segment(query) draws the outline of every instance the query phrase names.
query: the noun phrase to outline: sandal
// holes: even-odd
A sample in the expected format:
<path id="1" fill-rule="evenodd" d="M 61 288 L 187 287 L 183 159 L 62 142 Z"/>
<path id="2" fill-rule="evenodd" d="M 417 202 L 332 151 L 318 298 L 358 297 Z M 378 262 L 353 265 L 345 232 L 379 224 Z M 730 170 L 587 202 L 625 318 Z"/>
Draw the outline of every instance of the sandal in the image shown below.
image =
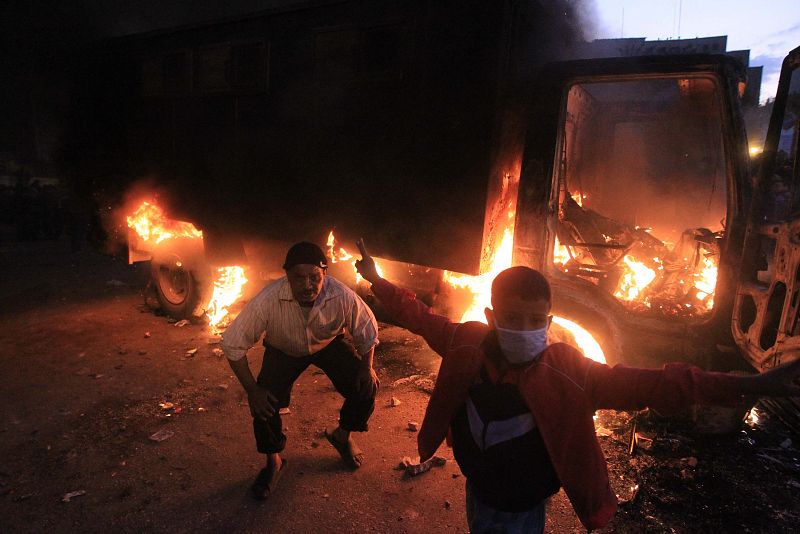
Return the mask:
<path id="1" fill-rule="evenodd" d="M 345 464 L 350 468 L 354 470 L 360 468 L 363 454 L 352 438 L 349 438 L 347 442 L 343 443 L 336 439 L 333 434 L 326 429 L 324 434 L 329 443 L 337 450 Z"/>
<path id="2" fill-rule="evenodd" d="M 285 470 L 287 466 L 287 460 L 282 459 L 281 468 L 275 472 L 274 467 L 264 467 L 259 473 L 251 487 L 251 491 L 255 499 L 262 501 L 268 499 L 274 490 L 282 474 Z"/>

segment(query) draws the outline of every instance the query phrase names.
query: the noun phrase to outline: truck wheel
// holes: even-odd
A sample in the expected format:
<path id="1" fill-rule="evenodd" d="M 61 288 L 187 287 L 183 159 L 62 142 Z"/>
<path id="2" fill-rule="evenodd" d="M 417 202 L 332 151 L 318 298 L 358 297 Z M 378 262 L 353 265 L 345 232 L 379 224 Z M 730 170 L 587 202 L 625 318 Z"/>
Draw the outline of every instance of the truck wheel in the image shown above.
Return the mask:
<path id="1" fill-rule="evenodd" d="M 208 291 L 205 285 L 195 271 L 188 269 L 176 256 L 173 261 L 153 260 L 151 270 L 152 278 L 156 289 L 157 297 L 163 311 L 168 315 L 177 319 L 199 317 L 204 313 L 207 300 Z"/>

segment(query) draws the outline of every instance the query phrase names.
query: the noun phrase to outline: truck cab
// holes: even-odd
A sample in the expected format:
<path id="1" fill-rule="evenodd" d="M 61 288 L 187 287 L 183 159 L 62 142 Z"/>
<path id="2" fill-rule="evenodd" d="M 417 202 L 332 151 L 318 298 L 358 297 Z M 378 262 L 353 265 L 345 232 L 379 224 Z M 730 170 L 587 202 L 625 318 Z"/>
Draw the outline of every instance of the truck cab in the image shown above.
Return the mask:
<path id="1" fill-rule="evenodd" d="M 714 368 L 735 369 L 743 363 L 739 356 L 761 371 L 797 356 L 791 350 L 798 341 L 797 234 L 797 100 L 800 89 L 797 66 L 800 49 L 787 56 L 765 148 L 758 170 L 754 173 L 739 103 L 744 77 L 740 66 L 724 56 L 682 56 L 579 61 L 549 65 L 540 75 L 521 160 L 514 242 L 514 263 L 531 265 L 547 273 L 554 288 L 554 312 L 582 324 L 596 336 L 609 361 L 649 366 L 679 359 Z"/>

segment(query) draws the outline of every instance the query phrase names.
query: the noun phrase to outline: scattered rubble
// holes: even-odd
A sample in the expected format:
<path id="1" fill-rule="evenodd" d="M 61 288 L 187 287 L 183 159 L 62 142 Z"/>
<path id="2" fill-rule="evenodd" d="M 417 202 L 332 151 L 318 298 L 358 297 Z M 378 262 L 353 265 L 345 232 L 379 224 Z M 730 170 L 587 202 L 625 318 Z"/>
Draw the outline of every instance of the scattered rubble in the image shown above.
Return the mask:
<path id="1" fill-rule="evenodd" d="M 397 398 L 392 396 L 389 401 L 388 405 L 391 407 L 396 407 L 403 403 Z"/>
<path id="2" fill-rule="evenodd" d="M 75 491 L 69 492 L 64 495 L 63 496 L 61 500 L 66 503 L 70 502 L 71 500 L 72 499 L 76 497 L 85 495 L 87 493 L 86 490 L 79 490 Z"/>
<path id="3" fill-rule="evenodd" d="M 424 462 L 420 463 L 418 456 L 414 459 L 407 456 L 402 458 L 396 469 L 404 471 L 406 476 L 412 477 L 427 472 L 433 467 L 440 467 L 445 465 L 447 461 L 446 458 L 439 456 L 433 456 Z"/>
<path id="4" fill-rule="evenodd" d="M 419 427 L 419 423 L 414 421 L 410 421 L 407 425 L 407 429 L 412 432 L 414 432 L 418 431 Z"/>
<path id="5" fill-rule="evenodd" d="M 162 429 L 149 436 L 149 439 L 156 442 L 162 442 L 174 436 L 174 432 L 166 429 Z"/>
<path id="6" fill-rule="evenodd" d="M 175 322 L 173 326 L 178 327 L 183 327 L 191 323 L 186 319 L 182 319 L 182 320 Z"/>
<path id="7" fill-rule="evenodd" d="M 390 386 L 393 388 L 397 387 L 400 385 L 411 382 L 421 377 L 421 375 L 415 374 L 416 375 L 412 375 L 398 379 L 391 383 Z"/>

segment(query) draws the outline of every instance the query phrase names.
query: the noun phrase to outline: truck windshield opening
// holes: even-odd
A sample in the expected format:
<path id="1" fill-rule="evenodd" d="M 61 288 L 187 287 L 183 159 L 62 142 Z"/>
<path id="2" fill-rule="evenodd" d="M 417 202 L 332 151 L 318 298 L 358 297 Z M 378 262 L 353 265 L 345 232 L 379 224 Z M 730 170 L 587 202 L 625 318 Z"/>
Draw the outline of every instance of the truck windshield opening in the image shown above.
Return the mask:
<path id="1" fill-rule="evenodd" d="M 703 317 L 713 310 L 720 245 L 724 237 L 728 198 L 728 183 L 720 91 L 715 80 L 707 77 L 671 77 L 665 78 L 580 83 L 570 86 L 562 125 L 557 186 L 554 190 L 558 206 L 553 247 L 553 265 L 567 275 L 581 278 L 602 287 L 632 311 L 682 317 Z"/>

